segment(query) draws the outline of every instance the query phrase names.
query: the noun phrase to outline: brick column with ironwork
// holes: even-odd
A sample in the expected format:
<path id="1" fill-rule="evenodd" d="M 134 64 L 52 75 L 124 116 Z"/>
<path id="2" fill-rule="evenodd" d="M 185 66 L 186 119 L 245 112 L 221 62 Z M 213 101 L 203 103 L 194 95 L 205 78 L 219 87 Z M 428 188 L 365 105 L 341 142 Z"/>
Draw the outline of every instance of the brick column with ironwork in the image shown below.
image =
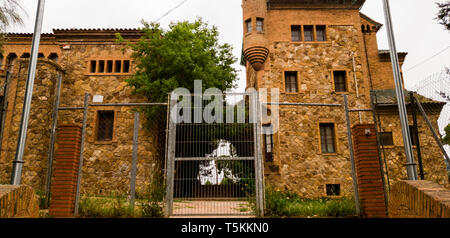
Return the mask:
<path id="1" fill-rule="evenodd" d="M 51 217 L 65 218 L 72 217 L 74 213 L 75 199 L 77 179 L 81 141 L 81 133 L 82 129 L 80 126 L 72 125 L 63 125 L 58 128 L 57 148 L 55 155 L 55 163 L 51 193 L 51 200 L 49 212 Z"/>
<path id="2" fill-rule="evenodd" d="M 355 159 L 356 168 L 357 172 L 358 188 L 362 213 L 362 216 L 367 217 L 386 217 L 387 211 L 385 200 L 385 196 L 381 170 L 380 165 L 380 160 L 377 145 L 377 141 L 375 127 L 373 124 L 360 124 L 353 127 L 352 132 L 354 141 Z"/>

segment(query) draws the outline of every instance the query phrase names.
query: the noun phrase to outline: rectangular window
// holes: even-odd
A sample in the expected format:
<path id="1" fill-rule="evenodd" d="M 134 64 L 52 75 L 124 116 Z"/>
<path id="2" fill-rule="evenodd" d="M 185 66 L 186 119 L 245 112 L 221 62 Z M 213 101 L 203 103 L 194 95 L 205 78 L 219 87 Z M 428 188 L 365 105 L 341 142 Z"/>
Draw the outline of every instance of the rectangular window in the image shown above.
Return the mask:
<path id="1" fill-rule="evenodd" d="M 115 63 L 115 73 L 121 73 L 122 67 L 122 61 L 118 60 L 116 60 Z"/>
<path id="2" fill-rule="evenodd" d="M 304 27 L 304 41 L 314 41 L 313 26 L 309 25 L 305 26 Z"/>
<path id="3" fill-rule="evenodd" d="M 96 73 L 97 61 L 91 61 L 90 64 L 90 73 Z"/>
<path id="4" fill-rule="evenodd" d="M 327 184 L 326 187 L 326 192 L 327 196 L 340 196 L 341 193 L 340 188 L 340 184 Z"/>
<path id="5" fill-rule="evenodd" d="M 346 71 L 334 71 L 333 74 L 335 88 L 335 92 L 347 92 L 347 81 L 346 77 L 347 75 Z"/>
<path id="6" fill-rule="evenodd" d="M 107 73 L 112 73 L 113 71 L 113 61 L 112 60 L 108 60 L 107 63 Z"/>
<path id="7" fill-rule="evenodd" d="M 263 32 L 264 30 L 264 19 L 260 18 L 257 18 L 256 21 L 256 27 L 258 32 Z"/>
<path id="8" fill-rule="evenodd" d="M 412 144 L 413 146 L 417 146 L 418 144 L 418 137 L 417 137 L 415 129 L 416 129 L 415 126 L 409 126 L 411 139 L 412 140 Z"/>
<path id="9" fill-rule="evenodd" d="M 291 38 L 293 42 L 296 42 L 301 41 L 301 26 L 296 25 L 292 25 L 294 26 L 291 26 Z"/>
<path id="10" fill-rule="evenodd" d="M 380 139 L 381 145 L 386 146 L 393 146 L 394 144 L 393 140 L 393 136 L 392 132 L 384 132 L 380 133 Z"/>
<path id="11" fill-rule="evenodd" d="M 123 73 L 129 73 L 130 71 L 130 62 L 129 60 L 125 60 L 124 63 Z"/>
<path id="12" fill-rule="evenodd" d="M 326 26 L 324 25 L 319 25 L 317 26 L 316 27 L 316 31 L 317 41 L 326 41 Z"/>
<path id="13" fill-rule="evenodd" d="M 246 31 L 248 33 L 252 32 L 252 24 L 251 19 L 249 19 L 245 21 Z"/>
<path id="14" fill-rule="evenodd" d="M 99 62 L 98 73 L 104 73 L 105 71 L 105 62 L 104 60 L 100 60 Z"/>
<path id="15" fill-rule="evenodd" d="M 334 124 L 330 123 L 324 123 L 320 125 L 321 148 L 322 152 L 323 153 L 336 153 L 335 143 Z"/>
<path id="16" fill-rule="evenodd" d="M 114 120 L 115 112 L 113 111 L 98 111 L 97 114 L 97 141 L 110 141 L 114 138 L 113 137 Z"/>
<path id="17" fill-rule="evenodd" d="M 264 140 L 265 158 L 266 162 L 273 162 L 273 132 L 272 125 L 265 125 L 263 126 Z"/>
<path id="18" fill-rule="evenodd" d="M 298 92 L 297 77 L 297 72 L 285 72 L 285 92 L 288 93 L 294 93 Z"/>

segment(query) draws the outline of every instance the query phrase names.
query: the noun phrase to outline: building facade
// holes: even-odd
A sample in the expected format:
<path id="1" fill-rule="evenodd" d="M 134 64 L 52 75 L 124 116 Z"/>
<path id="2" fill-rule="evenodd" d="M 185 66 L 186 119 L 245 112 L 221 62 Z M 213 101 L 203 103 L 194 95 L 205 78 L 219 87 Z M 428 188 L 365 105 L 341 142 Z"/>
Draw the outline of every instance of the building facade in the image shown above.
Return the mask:
<path id="1" fill-rule="evenodd" d="M 376 35 L 382 25 L 359 12 L 365 1 L 243 0 L 243 54 L 247 72 L 247 88 L 280 88 L 280 102 L 300 103 L 343 104 L 343 95 L 348 95 L 351 109 L 372 109 L 372 102 L 376 105 L 380 129 L 383 134 L 383 155 L 388 182 L 392 183 L 406 178 L 405 158 L 399 120 L 393 93 L 394 84 L 389 52 L 378 49 Z M 137 41 L 142 33 L 135 29 L 56 29 L 50 34 L 43 34 L 39 51 L 39 61 L 32 102 L 23 173 L 23 182 L 32 186 L 39 191 L 45 191 L 47 173 L 50 138 L 57 94 L 58 76 L 62 75 L 60 107 L 83 107 L 85 93 L 95 96 L 102 96 L 104 103 L 146 102 L 144 98 L 133 94 L 126 81 L 135 71 L 135 63 L 132 58 L 132 51 L 116 40 L 115 34 L 120 33 L 126 40 Z M 288 190 L 306 197 L 347 196 L 353 192 L 350 157 L 345 116 L 342 107 L 307 107 L 288 105 L 279 107 L 279 130 L 272 136 L 264 137 L 263 148 L 266 184 L 280 190 Z M 133 107 L 111 106 L 107 107 L 90 107 L 88 115 L 81 191 L 86 194 L 124 194 L 129 191 L 133 135 Z M 23 104 L 32 34 L 9 34 L 0 57 L 2 74 L 0 103 L 3 107 L 1 118 L 0 183 L 9 183 L 17 142 Z M 164 160 L 161 144 L 161 137 L 150 130 L 140 128 L 139 135 L 137 186 L 138 193 L 146 193 L 156 174 L 161 176 Z M 419 138 L 423 147 L 422 154 L 426 179 L 443 184 L 448 184 L 445 164 L 438 148 L 426 126 L 423 118 L 419 116 Z M 58 111 L 58 125 L 81 125 L 83 114 L 80 110 Z M 374 124 L 373 112 L 351 113 L 351 124 Z M 429 113 L 435 128 L 443 104 L 424 99 L 435 108 Z M 404 61 L 407 53 L 400 53 L 400 64 Z"/>
<path id="2" fill-rule="evenodd" d="M 359 12 L 365 1 L 283 0 L 242 0 L 244 33 L 243 40 L 243 57 L 247 72 L 247 88 L 268 89 L 278 88 L 280 92 L 280 102 L 297 103 L 343 104 L 343 95 L 348 95 L 351 109 L 372 109 L 372 101 L 377 109 L 384 146 L 386 180 L 392 183 L 406 178 L 405 159 L 400 123 L 393 89 L 395 88 L 389 51 L 378 49 L 376 34 L 383 25 Z M 320 197 L 332 195 L 344 196 L 353 193 L 350 157 L 345 116 L 342 108 L 328 107 L 310 107 L 294 105 L 281 105 L 279 109 L 279 130 L 270 138 L 265 140 L 265 165 L 266 183 L 277 189 L 293 191 L 308 197 Z M 422 116 L 419 121 L 420 140 L 427 146 L 423 153 L 426 178 L 444 184 L 448 183 L 443 156 L 425 125 Z M 371 112 L 351 113 L 351 124 L 374 124 L 374 116 Z M 443 104 L 434 102 L 435 108 L 430 113 L 435 129 Z M 399 53 L 400 64 L 402 65 L 407 54 Z"/>
<path id="3" fill-rule="evenodd" d="M 131 58 L 132 51 L 116 41 L 116 33 L 120 33 L 125 40 L 136 41 L 142 34 L 138 29 L 55 29 L 52 34 L 44 34 L 41 41 L 37 71 L 33 94 L 24 160 L 23 183 L 30 185 L 38 191 L 44 191 L 46 184 L 50 140 L 57 90 L 58 75 L 62 76 L 60 103 L 59 107 L 83 107 L 85 93 L 90 93 L 89 102 L 93 103 L 93 96 L 103 96 L 103 103 L 134 103 L 145 102 L 144 98 L 132 94 L 132 89 L 125 80 L 133 74 L 135 62 Z M 87 194 L 126 194 L 129 190 L 133 140 L 134 107 L 111 106 L 109 107 L 89 107 L 87 124 L 81 192 Z M 2 116 L 0 171 L 1 183 L 9 183 L 16 147 L 22 112 L 32 34 L 9 34 L 3 47 L 2 68 L 2 94 L 4 109 Z M 138 157 L 137 193 L 146 193 L 150 185 L 154 171 L 162 161 L 156 154 L 160 150 L 156 145 L 156 136 L 144 128 L 145 118 L 141 116 Z M 58 126 L 67 125 L 82 125 L 83 110 L 60 110 L 58 114 Z"/>

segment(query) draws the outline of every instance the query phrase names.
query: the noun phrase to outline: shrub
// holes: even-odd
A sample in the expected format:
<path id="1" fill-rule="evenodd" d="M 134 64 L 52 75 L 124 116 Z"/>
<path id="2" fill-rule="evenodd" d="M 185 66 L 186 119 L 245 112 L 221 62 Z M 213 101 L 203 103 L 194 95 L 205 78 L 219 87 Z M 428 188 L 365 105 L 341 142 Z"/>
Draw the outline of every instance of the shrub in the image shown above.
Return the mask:
<path id="1" fill-rule="evenodd" d="M 266 208 L 265 215 L 269 217 L 346 217 L 355 216 L 356 211 L 353 198 L 339 198 L 335 199 L 329 198 L 307 199 L 301 197 L 295 193 L 275 191 L 269 188 L 266 192 Z"/>
<path id="2" fill-rule="evenodd" d="M 79 216 L 87 218 L 130 218 L 135 217 L 135 211 L 128 205 L 124 202 L 122 197 L 118 197 L 114 199 L 102 198 L 90 197 L 86 197 L 80 200 L 79 207 Z"/>

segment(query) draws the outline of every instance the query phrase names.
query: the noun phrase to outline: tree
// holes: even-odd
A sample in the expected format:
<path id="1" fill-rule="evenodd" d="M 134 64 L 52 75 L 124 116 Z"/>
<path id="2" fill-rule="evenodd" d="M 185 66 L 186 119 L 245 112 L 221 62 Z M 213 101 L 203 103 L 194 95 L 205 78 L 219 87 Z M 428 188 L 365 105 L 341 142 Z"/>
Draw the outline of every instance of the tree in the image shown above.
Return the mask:
<path id="1" fill-rule="evenodd" d="M 443 143 L 447 145 L 450 145 L 450 124 L 445 128 L 445 132 L 446 136 L 443 139 Z"/>
<path id="2" fill-rule="evenodd" d="M 232 54 L 232 47 L 228 44 L 220 44 L 218 38 L 219 34 L 216 26 L 210 27 L 201 18 L 192 23 L 186 21 L 170 24 L 169 30 L 165 30 L 157 23 L 151 23 L 143 22 L 144 27 L 142 29 L 144 36 L 135 44 L 129 44 L 134 51 L 133 57 L 137 62 L 137 70 L 135 75 L 128 80 L 129 85 L 135 89 L 135 93 L 143 95 L 151 102 L 166 102 L 168 93 L 179 87 L 183 87 L 193 92 L 194 88 L 194 80 L 202 80 L 204 89 L 214 87 L 224 91 L 228 88 L 232 88 L 238 72 L 231 66 L 238 60 Z"/>
<path id="3" fill-rule="evenodd" d="M 447 3 L 435 3 L 438 5 L 439 9 L 439 11 L 437 15 L 437 20 L 439 20 L 439 23 L 444 26 L 448 30 L 450 30 L 450 1 L 445 2 Z"/>
<path id="4" fill-rule="evenodd" d="M 228 44 L 219 44 L 219 32 L 215 26 L 211 27 L 200 18 L 193 22 L 184 21 L 170 24 L 169 29 L 165 30 L 157 23 L 151 23 L 143 22 L 143 37 L 137 42 L 127 44 L 134 51 L 132 56 L 136 63 L 136 72 L 127 82 L 134 89 L 134 93 L 146 97 L 149 102 L 167 102 L 167 95 L 179 86 L 194 92 L 194 80 L 202 80 L 204 90 L 208 88 L 217 88 L 222 91 L 234 87 L 234 82 L 237 77 L 237 72 L 232 66 L 238 59 L 232 55 L 232 47 Z M 191 196 L 194 194 L 184 193 L 181 188 L 188 186 L 192 188 L 200 186 L 198 178 L 201 162 L 197 161 L 176 162 L 175 196 Z M 165 131 L 166 118 L 166 108 L 149 107 L 144 109 L 147 119 L 152 122 L 147 124 L 147 128 L 153 130 L 159 130 L 159 135 L 163 138 Z M 160 147 L 164 148 L 165 140 L 159 140 Z M 119 41 L 125 40 L 118 35 Z M 150 128 L 156 124 L 159 128 Z M 159 156 L 163 160 L 165 156 Z"/>
<path id="5" fill-rule="evenodd" d="M 8 27 L 15 24 L 19 25 L 23 25 L 23 21 L 22 14 L 26 14 L 24 10 L 20 5 L 20 0 L 0 0 L 0 52 L 2 47 L 2 43 L 4 39 L 4 33 Z"/>

